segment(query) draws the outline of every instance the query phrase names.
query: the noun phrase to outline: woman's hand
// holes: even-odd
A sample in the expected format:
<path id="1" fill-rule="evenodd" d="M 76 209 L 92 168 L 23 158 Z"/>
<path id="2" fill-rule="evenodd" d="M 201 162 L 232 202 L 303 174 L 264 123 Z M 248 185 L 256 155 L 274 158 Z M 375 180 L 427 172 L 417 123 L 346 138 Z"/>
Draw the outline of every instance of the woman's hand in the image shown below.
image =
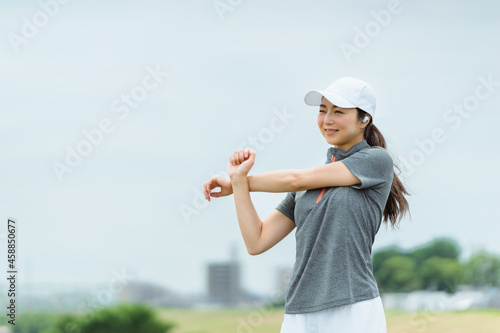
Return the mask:
<path id="1" fill-rule="evenodd" d="M 204 191 L 205 197 L 209 202 L 211 197 L 221 197 L 231 195 L 233 191 L 231 183 L 230 178 L 217 175 L 204 184 Z M 219 187 L 222 189 L 218 192 L 210 192 L 214 189 Z"/>
<path id="2" fill-rule="evenodd" d="M 233 155 L 231 155 L 230 160 L 229 166 L 228 170 L 229 176 L 232 180 L 235 177 L 247 177 L 248 173 L 253 166 L 255 161 L 255 153 L 249 148 L 245 149 L 242 149 L 238 151 L 235 151 Z"/>
<path id="3" fill-rule="evenodd" d="M 211 197 L 224 197 L 232 194 L 233 190 L 231 182 L 231 178 L 236 177 L 246 177 L 253 165 L 255 160 L 255 153 L 248 148 L 245 150 L 236 151 L 230 158 L 229 173 L 230 178 L 217 175 L 213 177 L 207 182 L 203 186 L 205 197 L 209 202 Z M 221 188 L 220 192 L 210 192 L 216 188 Z"/>

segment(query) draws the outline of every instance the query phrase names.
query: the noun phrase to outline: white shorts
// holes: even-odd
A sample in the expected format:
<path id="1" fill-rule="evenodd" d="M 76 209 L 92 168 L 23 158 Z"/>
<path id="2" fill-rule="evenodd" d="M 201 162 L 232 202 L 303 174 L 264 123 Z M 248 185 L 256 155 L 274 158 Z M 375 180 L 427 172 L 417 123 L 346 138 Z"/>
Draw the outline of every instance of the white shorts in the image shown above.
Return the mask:
<path id="1" fill-rule="evenodd" d="M 314 312 L 297 314 L 284 314 L 284 320 L 282 324 L 280 333 L 387 333 L 385 315 L 381 298 L 378 296 L 374 298 L 367 300 Z"/>

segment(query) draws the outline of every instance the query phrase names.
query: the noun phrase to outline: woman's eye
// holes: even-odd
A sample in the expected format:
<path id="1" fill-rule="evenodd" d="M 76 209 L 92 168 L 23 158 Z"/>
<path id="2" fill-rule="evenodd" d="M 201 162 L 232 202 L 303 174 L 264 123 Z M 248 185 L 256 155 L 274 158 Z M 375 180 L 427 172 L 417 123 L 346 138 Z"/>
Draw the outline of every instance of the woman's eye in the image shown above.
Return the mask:
<path id="1" fill-rule="evenodd" d="M 344 112 L 337 110 L 334 112 L 342 113 Z M 318 111 L 321 112 L 325 112 L 327 111 L 321 110 Z"/>

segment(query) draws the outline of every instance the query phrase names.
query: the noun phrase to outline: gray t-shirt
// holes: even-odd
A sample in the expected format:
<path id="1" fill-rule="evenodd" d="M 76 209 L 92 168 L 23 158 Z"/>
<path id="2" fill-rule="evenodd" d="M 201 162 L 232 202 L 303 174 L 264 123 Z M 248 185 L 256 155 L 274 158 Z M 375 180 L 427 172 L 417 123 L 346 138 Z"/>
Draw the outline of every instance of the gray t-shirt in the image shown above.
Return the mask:
<path id="1" fill-rule="evenodd" d="M 276 208 L 296 223 L 296 259 L 285 299 L 285 313 L 290 314 L 312 312 L 343 305 L 350 304 L 379 296 L 379 291 L 373 273 L 371 254 L 373 242 L 381 224 L 386 202 L 389 196 L 394 174 L 393 159 L 384 147 L 370 146 L 364 139 L 350 148 L 347 152 L 339 148 L 332 147 L 328 149 L 326 163 L 341 161 L 355 176 L 361 180 L 361 184 L 349 186 L 329 187 L 297 192 L 289 192 Z"/>

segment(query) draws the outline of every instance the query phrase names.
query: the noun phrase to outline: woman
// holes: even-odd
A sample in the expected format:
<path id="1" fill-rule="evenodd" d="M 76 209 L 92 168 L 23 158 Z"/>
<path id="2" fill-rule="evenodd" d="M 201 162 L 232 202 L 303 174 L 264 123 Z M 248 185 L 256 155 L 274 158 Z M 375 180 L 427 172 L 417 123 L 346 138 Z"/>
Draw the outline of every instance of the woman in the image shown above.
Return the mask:
<path id="1" fill-rule="evenodd" d="M 319 130 L 328 144 L 335 145 L 327 150 L 327 160 L 324 165 L 304 170 L 288 169 L 247 176 L 255 161 L 255 153 L 248 148 L 237 151 L 230 157 L 229 178 L 215 176 L 204 185 L 205 196 L 210 202 L 210 197 L 221 197 L 233 193 L 239 225 L 248 251 L 251 255 L 258 255 L 268 250 L 284 238 L 296 227 L 296 258 L 285 300 L 285 314 L 280 333 L 299 332 L 320 332 L 373 333 L 386 332 L 385 314 L 373 272 L 371 258 L 372 245 L 382 221 L 395 227 L 402 216 L 409 211 L 409 205 L 403 194 L 409 194 L 395 173 L 393 160 L 386 150 L 385 140 L 373 123 L 376 106 L 376 100 L 372 88 L 365 82 L 355 78 L 345 77 L 332 82 L 324 91 L 310 91 L 305 97 L 306 105 L 319 106 L 318 121 Z M 288 192 L 286 196 L 269 216 L 261 221 L 251 201 L 249 191 L 270 192 Z M 221 187 L 221 192 L 210 193 L 215 187 Z"/>

